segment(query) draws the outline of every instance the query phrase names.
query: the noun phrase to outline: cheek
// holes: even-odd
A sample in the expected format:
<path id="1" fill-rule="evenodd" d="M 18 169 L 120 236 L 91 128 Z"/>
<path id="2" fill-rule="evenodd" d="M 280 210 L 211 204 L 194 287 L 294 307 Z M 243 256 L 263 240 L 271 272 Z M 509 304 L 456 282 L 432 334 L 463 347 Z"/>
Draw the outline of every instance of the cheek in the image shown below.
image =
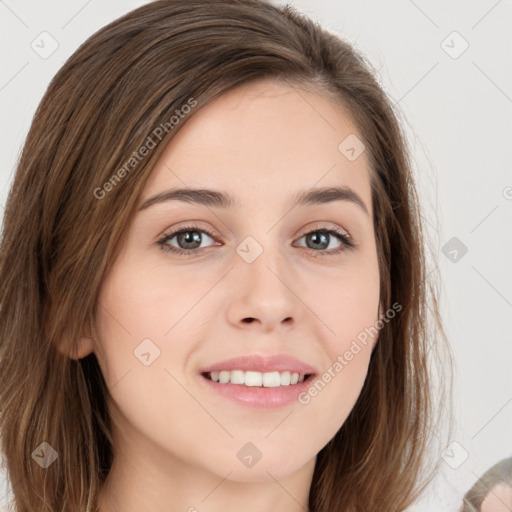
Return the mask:
<path id="1" fill-rule="evenodd" d="M 118 261 L 103 283 L 96 312 L 96 322 L 100 352 L 98 358 L 103 375 L 115 401 L 134 424 L 155 415 L 154 406 L 146 410 L 149 401 L 162 401 L 161 413 L 164 424 L 172 418 L 167 416 L 167 399 L 172 409 L 181 408 L 186 412 L 192 405 L 180 385 L 187 385 L 185 371 L 190 357 L 196 348 L 193 341 L 205 338 L 202 332 L 205 315 L 202 298 L 213 285 L 199 278 L 177 271 L 170 272 L 166 264 L 144 265 L 134 257 L 130 258 L 125 256 Z"/>
<path id="2" fill-rule="evenodd" d="M 164 351 L 163 342 L 166 338 L 164 334 L 170 331 L 168 338 L 172 335 L 172 327 L 176 322 L 176 303 L 179 299 L 170 297 L 169 286 L 152 278 L 151 272 L 131 264 L 127 259 L 120 259 L 105 279 L 98 300 L 96 312 L 96 323 L 100 349 L 100 362 L 107 384 L 114 385 L 129 371 L 136 372 L 143 368 L 147 368 L 144 363 L 151 361 L 151 368 L 160 366 Z"/>
<path id="3" fill-rule="evenodd" d="M 173 330 L 201 298 L 202 291 L 200 286 L 191 286 L 179 271 L 170 272 L 166 264 L 153 265 L 140 262 L 134 258 L 130 259 L 121 258 L 111 271 L 103 284 L 99 298 L 96 318 L 101 340 L 108 340 L 108 345 L 117 345 L 116 350 L 124 347 L 133 351 L 144 339 L 152 339 L 162 351 L 162 343 L 167 343 L 173 336 Z"/>
<path id="4" fill-rule="evenodd" d="M 310 386 L 297 399 L 303 409 L 301 415 L 302 420 L 301 427 L 306 438 L 315 439 L 318 450 L 328 443 L 345 422 L 354 407 L 360 394 L 366 378 L 372 349 L 371 338 L 365 340 L 364 337 L 351 337 L 340 324 L 340 333 L 329 347 L 330 358 L 323 371 L 312 380 Z M 322 418 L 321 425 L 318 418 Z"/>
<path id="5" fill-rule="evenodd" d="M 370 262 L 342 267 L 337 271 L 322 274 L 314 280 L 314 284 L 305 283 L 306 288 L 303 294 L 306 303 L 319 319 L 319 325 L 323 325 L 326 330 L 321 338 L 325 340 L 327 352 L 334 358 L 341 352 L 346 350 L 348 342 L 369 327 L 374 325 L 378 318 L 380 294 L 380 280 L 376 258 Z"/>
<path id="6" fill-rule="evenodd" d="M 132 435 L 147 436 L 154 444 L 145 444 L 143 449 L 158 450 L 152 455 L 156 461 L 162 456 L 162 449 L 172 451 L 175 445 L 190 447 L 205 434 L 201 423 L 186 420 L 198 415 L 199 406 L 184 389 L 182 370 L 191 349 L 187 344 L 174 342 L 175 335 L 182 326 L 179 322 L 186 312 L 183 295 L 177 295 L 169 277 L 162 281 L 155 278 L 151 273 L 158 275 L 156 269 L 135 272 L 127 265 L 119 265 L 112 270 L 103 285 L 96 314 L 97 331 L 100 343 L 100 366 L 115 406 L 112 413 L 121 429 L 129 428 Z"/>
<path id="7" fill-rule="evenodd" d="M 323 287 L 308 295 L 308 300 L 324 327 L 321 339 L 328 358 L 321 374 L 317 376 L 303 396 L 299 398 L 300 403 L 310 410 L 307 414 L 313 429 L 315 424 L 315 418 L 325 417 L 324 431 L 326 436 L 333 435 L 342 425 L 357 401 L 367 375 L 369 363 L 373 348 L 378 339 L 379 300 L 380 284 L 377 264 L 375 259 L 375 265 L 362 266 L 360 270 L 355 268 L 340 273 L 335 279 L 325 280 Z"/>

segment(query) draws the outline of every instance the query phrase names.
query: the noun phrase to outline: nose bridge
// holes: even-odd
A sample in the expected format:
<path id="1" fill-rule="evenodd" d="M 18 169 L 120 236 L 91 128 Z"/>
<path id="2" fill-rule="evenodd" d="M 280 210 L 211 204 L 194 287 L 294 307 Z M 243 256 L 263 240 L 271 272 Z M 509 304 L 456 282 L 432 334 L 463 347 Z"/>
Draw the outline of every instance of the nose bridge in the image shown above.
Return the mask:
<path id="1" fill-rule="evenodd" d="M 233 276 L 235 280 L 235 291 L 232 295 L 233 300 L 230 307 L 230 315 L 233 322 L 248 321 L 245 319 L 258 320 L 268 328 L 272 325 L 277 325 L 281 322 L 297 316 L 296 307 L 297 300 L 288 283 L 290 276 L 289 268 L 284 251 L 276 232 L 272 231 L 261 237 L 259 242 L 254 236 L 247 236 L 238 246 L 236 250 L 239 259 L 236 265 L 236 270 Z"/>
<path id="2" fill-rule="evenodd" d="M 280 244 L 276 230 L 274 230 L 263 235 L 258 235 L 258 240 L 255 236 L 249 235 L 240 243 L 236 249 L 238 255 L 242 262 L 239 262 L 242 268 L 241 273 L 244 279 L 248 280 L 255 285 L 261 285 L 280 288 L 285 285 L 282 281 L 286 272 L 286 267 L 284 249 Z"/>

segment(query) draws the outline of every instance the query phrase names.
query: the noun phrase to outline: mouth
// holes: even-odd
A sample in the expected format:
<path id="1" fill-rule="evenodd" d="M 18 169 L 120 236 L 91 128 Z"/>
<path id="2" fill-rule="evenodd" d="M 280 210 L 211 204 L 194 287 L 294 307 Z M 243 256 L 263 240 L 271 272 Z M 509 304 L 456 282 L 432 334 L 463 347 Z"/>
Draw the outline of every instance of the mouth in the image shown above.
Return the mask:
<path id="1" fill-rule="evenodd" d="M 205 378 L 213 382 L 221 384 L 232 384 L 247 387 L 253 387 L 276 388 L 287 386 L 294 386 L 303 382 L 311 378 L 313 374 L 304 373 L 300 373 L 292 371 L 273 371 L 269 372 L 247 371 L 237 369 L 235 370 L 225 370 L 206 372 L 200 374 Z"/>
<path id="2" fill-rule="evenodd" d="M 285 407 L 297 402 L 301 394 L 306 391 L 314 374 L 301 374 L 287 371 L 259 372 L 237 370 L 225 371 L 202 372 L 199 377 L 204 384 L 205 393 L 210 394 L 215 397 L 219 397 L 246 408 L 255 408 L 261 410 L 271 410 Z"/>
<path id="3" fill-rule="evenodd" d="M 268 355 L 258 354 L 253 354 L 236 357 L 212 364 L 199 370 L 199 377 L 204 386 L 205 393 L 216 398 L 226 399 L 238 405 L 262 409 L 273 409 L 290 405 L 298 400 L 299 395 L 309 387 L 311 378 L 315 375 L 315 368 L 291 355 L 283 354 Z"/>

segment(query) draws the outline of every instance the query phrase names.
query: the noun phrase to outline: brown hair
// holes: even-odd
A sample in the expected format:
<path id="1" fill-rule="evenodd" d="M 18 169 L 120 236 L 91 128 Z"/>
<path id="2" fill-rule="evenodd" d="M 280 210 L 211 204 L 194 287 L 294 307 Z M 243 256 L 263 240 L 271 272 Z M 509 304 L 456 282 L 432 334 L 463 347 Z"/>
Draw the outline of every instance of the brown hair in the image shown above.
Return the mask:
<path id="1" fill-rule="evenodd" d="M 132 11 L 99 30 L 79 47 L 53 78 L 37 110 L 24 145 L 6 207 L 0 254 L 0 424 L 2 445 L 17 512 L 77 510 L 93 511 L 114 456 L 109 417 L 109 393 L 94 353 L 77 361 L 55 349 L 63 343 L 71 351 L 88 326 L 94 327 L 96 300 L 103 280 L 114 259 L 143 188 L 164 146 L 197 110 L 221 94 L 246 81 L 269 77 L 324 94 L 347 108 L 363 136 L 371 165 L 371 185 L 381 284 L 381 307 L 384 312 L 396 301 L 403 306 L 401 313 L 382 327 L 362 392 L 344 425 L 318 455 L 309 498 L 310 511 L 403 511 L 421 492 L 435 471 L 423 473 L 434 414 L 428 352 L 433 356 L 445 341 L 433 281 L 427 281 L 421 216 L 405 140 L 393 108 L 363 57 L 349 44 L 290 7 L 278 7 L 262 0 L 189 1 L 157 0 Z M 140 160 L 139 149 L 192 97 L 198 104 Z M 32 453 L 45 440 L 59 455 L 44 471 L 36 462 Z M 99 199 L 96 191 L 106 183 L 112 190 Z M 128 175 L 111 181 L 123 167 Z"/>
<path id="2" fill-rule="evenodd" d="M 512 456 L 500 461 L 486 471 L 482 477 L 478 479 L 470 490 L 469 489 L 463 498 L 463 503 L 459 512 L 480 512 L 482 503 L 490 492 L 499 484 L 505 484 L 512 488 Z"/>

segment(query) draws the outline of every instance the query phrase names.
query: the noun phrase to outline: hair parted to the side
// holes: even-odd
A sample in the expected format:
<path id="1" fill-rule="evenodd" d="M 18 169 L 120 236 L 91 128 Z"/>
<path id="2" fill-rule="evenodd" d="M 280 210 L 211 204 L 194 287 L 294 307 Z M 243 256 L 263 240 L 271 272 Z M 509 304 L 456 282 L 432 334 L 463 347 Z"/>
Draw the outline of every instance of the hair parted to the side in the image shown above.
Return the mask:
<path id="1" fill-rule="evenodd" d="M 165 145 L 196 111 L 221 94 L 246 81 L 270 77 L 333 98 L 349 112 L 361 132 L 371 164 L 372 197 L 381 282 L 381 308 L 386 312 L 395 301 L 403 306 L 399 314 L 381 329 L 361 395 L 342 428 L 318 455 L 310 493 L 311 512 L 398 512 L 410 505 L 429 482 L 437 466 L 426 462 L 437 409 L 433 407 L 432 374 L 434 357 L 442 347 L 449 356 L 438 307 L 436 285 L 426 276 L 421 217 L 405 139 L 393 108 L 363 57 L 349 44 L 290 7 L 279 7 L 262 0 L 189 1 L 159 0 L 135 9 L 95 33 L 79 47 L 53 78 L 37 110 L 26 139 L 6 206 L 0 250 L 0 415 L 1 443 L 17 512 L 94 511 L 97 495 L 110 469 L 114 455 L 109 420 L 109 393 L 94 354 L 77 361 L 55 349 L 63 344 L 71 351 L 78 339 L 93 328 L 101 283 L 114 259 L 146 181 Z M 143 146 L 156 127 L 165 123 L 193 97 L 198 104 L 108 192 L 99 198 L 96 192 Z M 44 440 L 58 452 L 58 458 L 44 471 L 30 455 Z"/>

